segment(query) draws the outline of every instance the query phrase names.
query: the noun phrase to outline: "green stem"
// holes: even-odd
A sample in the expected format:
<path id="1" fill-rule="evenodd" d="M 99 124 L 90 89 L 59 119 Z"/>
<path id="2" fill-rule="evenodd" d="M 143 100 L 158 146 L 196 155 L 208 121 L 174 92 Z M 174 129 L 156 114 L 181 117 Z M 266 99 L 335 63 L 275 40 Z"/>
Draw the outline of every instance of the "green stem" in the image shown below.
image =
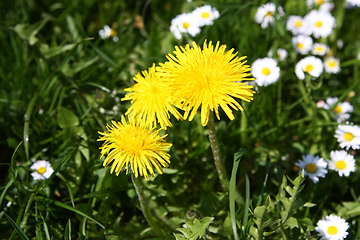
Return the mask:
<path id="1" fill-rule="evenodd" d="M 218 176 L 223 190 L 228 190 L 229 184 L 229 182 L 225 166 L 224 160 L 221 154 L 220 150 L 220 146 L 218 140 L 216 136 L 215 123 L 213 113 L 210 113 L 208 124 L 208 129 L 209 139 L 214 159 L 217 172 L 218 172 Z"/>
<path id="2" fill-rule="evenodd" d="M 309 96 L 311 92 L 311 90 L 309 86 L 308 82 L 311 81 L 311 76 L 306 74 L 304 82 L 303 80 L 299 80 L 299 87 L 303 97 L 304 101 L 308 108 L 308 113 L 311 117 L 313 114 L 313 110 L 311 104 L 311 102 Z M 305 88 L 305 84 L 306 82 L 306 86 Z"/>
<path id="3" fill-rule="evenodd" d="M 145 196 L 144 192 L 142 188 L 142 185 L 139 179 L 134 176 L 134 174 L 131 174 L 131 178 L 136 192 L 139 200 L 141 209 L 146 220 L 150 226 L 156 233 L 159 236 L 166 236 L 165 232 L 161 230 L 163 229 L 158 225 L 156 221 L 153 217 L 153 215 L 150 208 L 147 200 Z"/>

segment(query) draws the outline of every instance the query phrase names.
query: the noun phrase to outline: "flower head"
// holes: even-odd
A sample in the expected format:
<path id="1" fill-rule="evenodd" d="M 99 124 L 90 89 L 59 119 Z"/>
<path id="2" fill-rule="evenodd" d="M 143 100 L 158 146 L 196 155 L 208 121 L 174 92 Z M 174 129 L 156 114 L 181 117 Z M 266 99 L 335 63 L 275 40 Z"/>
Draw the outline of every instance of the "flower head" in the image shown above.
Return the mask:
<path id="1" fill-rule="evenodd" d="M 323 108 L 327 110 L 331 109 L 337 102 L 337 104 L 333 110 L 334 118 L 338 123 L 343 122 L 348 119 L 350 118 L 350 116 L 349 112 L 353 112 L 353 106 L 348 102 L 339 102 L 338 104 L 338 98 L 336 97 L 330 97 L 326 99 L 326 103 Z"/>
<path id="2" fill-rule="evenodd" d="M 169 82 L 158 76 L 155 70 L 155 63 L 148 71 L 143 71 L 142 74 L 138 73 L 134 78 L 135 84 L 131 87 L 124 90 L 131 92 L 127 94 L 120 100 L 131 100 L 131 106 L 125 114 L 134 117 L 138 123 L 142 122 L 150 128 L 156 125 L 157 121 L 163 129 L 167 129 L 167 126 L 171 127 L 172 125 L 169 119 L 170 117 L 170 113 L 178 119 L 182 118 L 181 116 L 172 103 L 172 98 L 169 92 Z"/>
<path id="3" fill-rule="evenodd" d="M 351 7 L 355 7 L 353 6 L 357 7 L 360 7 L 360 0 L 345 0 L 346 4 L 347 4 Z"/>
<path id="4" fill-rule="evenodd" d="M 276 52 L 276 56 L 274 58 L 273 55 L 273 51 L 271 48 L 270 51 L 269 51 L 267 56 L 271 58 L 273 58 L 280 61 L 284 61 L 287 58 L 288 54 L 287 50 L 286 50 L 282 48 L 278 48 Z"/>
<path id="5" fill-rule="evenodd" d="M 306 0 L 308 8 L 319 7 L 319 10 L 326 11 L 331 11 L 334 7 L 333 3 L 332 3 L 328 0 Z"/>
<path id="6" fill-rule="evenodd" d="M 238 98 L 245 101 L 251 101 L 254 93 L 250 86 L 242 82 L 245 80 L 254 80 L 251 78 L 245 78 L 251 75 L 249 66 L 245 65 L 246 61 L 242 61 L 245 57 L 240 58 L 233 53 L 233 49 L 225 51 L 226 45 L 221 45 L 218 41 L 215 47 L 210 40 L 209 44 L 205 41 L 203 45 L 203 49 L 194 42 L 192 48 L 188 44 L 184 47 L 175 47 L 174 55 L 171 54 L 167 55 L 168 62 L 162 63 L 159 71 L 161 76 L 169 79 L 171 90 L 175 106 L 178 106 L 185 111 L 184 116 L 185 120 L 189 115 L 189 122 L 193 119 L 199 108 L 201 107 L 201 122 L 203 126 L 207 125 L 209 117 L 210 111 L 214 111 L 218 119 L 220 119 L 218 107 L 222 108 L 229 118 L 233 121 L 234 117 L 231 108 L 242 111 L 243 109 L 239 103 L 233 98 Z"/>
<path id="7" fill-rule="evenodd" d="M 355 125 L 338 125 L 338 127 L 335 132 L 335 136 L 340 144 L 341 149 L 342 148 L 346 148 L 346 150 L 350 150 L 348 149 L 351 148 L 355 150 L 360 148 L 360 127 L 359 127 Z"/>
<path id="8" fill-rule="evenodd" d="M 340 60 L 336 58 L 332 57 L 327 57 L 326 59 L 325 57 L 324 63 L 325 71 L 328 73 L 337 73 L 341 70 L 340 67 Z"/>
<path id="9" fill-rule="evenodd" d="M 154 128 L 149 128 L 141 124 L 137 124 L 133 118 L 129 118 L 129 121 L 126 120 L 122 115 L 121 122 L 112 121 L 112 126 L 108 124 L 107 128 L 108 132 L 98 132 L 101 135 L 98 141 L 104 141 L 104 142 L 101 148 L 101 157 L 107 155 L 102 165 L 106 167 L 112 162 L 110 173 L 115 172 L 118 176 L 123 166 L 126 170 L 126 175 L 130 168 L 136 177 L 143 176 L 148 180 L 148 170 L 152 176 L 154 176 L 153 165 L 161 175 L 163 172 L 162 167 L 168 167 L 170 160 L 170 155 L 166 152 L 173 144 L 164 142 L 164 137 L 159 136 L 159 130 L 154 130 Z"/>
<path id="10" fill-rule="evenodd" d="M 286 28 L 287 30 L 292 32 L 293 35 L 310 35 L 311 33 L 304 23 L 303 18 L 300 16 L 294 15 L 290 15 L 288 19 L 286 24 Z"/>
<path id="11" fill-rule="evenodd" d="M 107 24 L 106 26 L 105 24 L 104 29 L 100 29 L 99 31 L 99 35 L 101 39 L 106 39 L 112 37 L 114 42 L 118 42 L 117 32 L 114 29 L 110 28 Z"/>
<path id="12" fill-rule="evenodd" d="M 304 175 L 309 177 L 315 184 L 319 181 L 319 177 L 324 178 L 327 173 L 327 164 L 324 160 L 324 159 L 317 156 L 313 156 L 312 154 L 308 154 L 303 156 L 303 160 L 299 160 L 295 165 L 304 170 Z"/>
<path id="13" fill-rule="evenodd" d="M 264 29 L 268 27 L 269 25 L 273 25 L 275 20 L 274 16 L 275 16 L 276 9 L 276 5 L 273 3 L 270 2 L 260 6 L 257 11 L 255 15 L 255 21 L 259 24 L 261 24 L 261 27 Z M 282 16 L 284 16 L 284 12 L 282 8 L 282 7 L 279 6 L 278 9 L 278 15 L 276 16 L 278 19 Z"/>
<path id="14" fill-rule="evenodd" d="M 201 31 L 200 26 L 199 20 L 196 18 L 194 14 L 190 13 L 184 13 L 175 17 L 171 22 L 170 30 L 174 35 L 177 39 L 181 39 L 182 35 L 180 34 L 184 33 L 187 33 L 194 37 L 195 36 Z"/>
<path id="15" fill-rule="evenodd" d="M 251 66 L 251 72 L 252 74 L 255 78 L 255 83 L 260 86 L 266 86 L 276 82 L 279 78 L 280 74 L 280 69 L 277 65 L 277 63 L 274 59 L 266 57 L 266 58 L 257 59 Z"/>
<path id="16" fill-rule="evenodd" d="M 220 14 L 216 8 L 213 8 L 209 5 L 205 5 L 195 9 L 192 13 L 198 20 L 200 27 L 206 25 L 212 25 L 214 20 L 218 18 Z"/>
<path id="17" fill-rule="evenodd" d="M 318 236 L 321 237 L 320 240 L 341 240 L 346 238 L 348 234 L 347 230 L 349 226 L 347 222 L 343 219 L 341 217 L 337 216 L 331 214 L 331 215 L 327 216 L 321 220 L 319 220 L 315 229 L 318 232 Z"/>
<path id="18" fill-rule="evenodd" d="M 303 80 L 305 79 L 305 73 L 311 74 L 310 75 L 314 78 L 316 78 L 320 76 L 323 71 L 323 64 L 321 60 L 320 59 L 313 56 L 308 56 L 310 57 L 306 57 L 301 60 L 296 64 L 295 71 L 296 76 L 300 79 Z"/>
<path id="19" fill-rule="evenodd" d="M 311 53 L 315 55 L 323 56 L 324 55 L 328 52 L 329 47 L 327 45 L 320 43 L 314 43 L 312 49 Z"/>
<path id="20" fill-rule="evenodd" d="M 305 55 L 306 54 L 311 50 L 313 45 L 313 41 L 311 37 L 304 35 L 297 35 L 292 38 L 292 44 L 295 50 L 301 54 Z"/>
<path id="21" fill-rule="evenodd" d="M 31 174 L 34 180 L 44 180 L 49 178 L 54 171 L 50 163 L 44 160 L 38 160 L 40 161 L 37 161 L 30 167 L 32 170 L 36 170 L 31 173 Z"/>
<path id="22" fill-rule="evenodd" d="M 331 159 L 328 164 L 329 169 L 331 169 L 337 171 L 341 178 L 343 176 L 349 176 L 350 172 L 354 172 L 355 170 L 355 161 L 354 157 L 343 150 L 339 151 L 331 151 L 330 155 Z"/>
<path id="23" fill-rule="evenodd" d="M 335 22 L 335 18 L 327 11 L 316 10 L 312 10 L 304 17 L 304 21 L 305 21 L 307 25 L 306 27 L 310 29 L 312 34 L 315 38 L 319 38 L 321 37 L 325 38 L 330 35 L 332 31 L 336 24 Z"/>

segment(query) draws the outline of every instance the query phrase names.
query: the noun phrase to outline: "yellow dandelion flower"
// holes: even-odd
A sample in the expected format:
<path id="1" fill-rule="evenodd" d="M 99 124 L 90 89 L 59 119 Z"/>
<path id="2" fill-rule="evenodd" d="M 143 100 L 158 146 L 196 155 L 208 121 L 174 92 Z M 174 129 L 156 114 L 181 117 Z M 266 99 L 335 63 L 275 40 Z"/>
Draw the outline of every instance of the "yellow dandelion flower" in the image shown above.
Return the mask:
<path id="1" fill-rule="evenodd" d="M 203 50 L 194 42 L 191 48 L 188 44 L 184 47 L 175 47 L 174 55 L 170 54 L 167 55 L 168 62 L 160 64 L 159 74 L 163 77 L 170 79 L 171 94 L 173 97 L 175 106 L 179 106 L 185 111 L 184 118 L 189 117 L 189 122 L 193 119 L 197 111 L 201 106 L 201 122 L 203 126 L 207 125 L 209 117 L 210 111 L 214 111 L 218 119 L 220 119 L 218 109 L 220 106 L 232 121 L 234 117 L 231 109 L 244 111 L 242 107 L 235 99 L 236 98 L 249 102 L 255 92 L 252 89 L 253 86 L 245 85 L 244 80 L 255 80 L 252 78 L 245 78 L 251 76 L 250 72 L 250 66 L 245 65 L 246 61 L 242 61 L 247 57 L 237 57 L 237 52 L 233 53 L 234 49 L 225 52 L 226 45 L 221 45 L 217 42 L 215 48 L 211 41 L 207 44 L 206 39 L 203 45 Z"/>
<path id="2" fill-rule="evenodd" d="M 155 63 L 148 71 L 143 71 L 141 76 L 140 72 L 133 78 L 137 83 L 131 87 L 126 89 L 129 93 L 125 95 L 126 96 L 120 100 L 131 100 L 131 106 L 125 114 L 131 116 L 136 116 L 136 120 L 150 127 L 156 126 L 157 121 L 163 129 L 167 129 L 167 126 L 171 127 L 170 116 L 169 112 L 179 120 L 181 118 L 181 114 L 176 109 L 172 103 L 172 98 L 169 92 L 168 82 L 156 74 Z"/>
<path id="3" fill-rule="evenodd" d="M 131 117 L 127 122 L 123 115 L 120 122 L 112 121 L 112 125 L 107 125 L 108 132 L 98 132 L 101 135 L 98 141 L 104 141 L 104 142 L 101 148 L 101 157 L 107 155 L 102 166 L 107 167 L 111 162 L 112 164 L 110 172 L 111 174 L 115 171 L 118 176 L 123 166 L 126 170 L 127 175 L 130 168 L 137 178 L 139 174 L 148 180 L 148 170 L 153 177 L 154 175 L 153 165 L 161 175 L 163 172 L 162 167 L 168 167 L 170 162 L 170 155 L 166 152 L 172 145 L 171 143 L 167 143 L 163 140 L 166 135 L 162 137 L 159 134 L 159 130 L 154 130 L 154 128 L 149 128 L 145 126 L 136 124 L 135 120 Z"/>

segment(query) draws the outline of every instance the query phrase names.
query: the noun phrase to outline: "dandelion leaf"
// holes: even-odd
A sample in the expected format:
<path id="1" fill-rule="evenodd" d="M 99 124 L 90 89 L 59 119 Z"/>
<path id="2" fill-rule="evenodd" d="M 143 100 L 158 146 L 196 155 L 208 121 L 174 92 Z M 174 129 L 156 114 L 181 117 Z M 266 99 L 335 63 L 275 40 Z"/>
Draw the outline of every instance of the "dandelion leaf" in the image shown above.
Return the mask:
<path id="1" fill-rule="evenodd" d="M 176 239 L 181 239 L 196 240 L 204 236 L 205 232 L 209 225 L 213 222 L 214 218 L 212 217 L 205 217 L 201 219 L 200 220 L 195 218 L 192 222 L 189 222 L 185 223 L 186 227 L 176 229 L 182 233 L 182 235 L 173 233 Z"/>
<path id="2" fill-rule="evenodd" d="M 47 59 L 49 59 L 67 51 L 71 50 L 78 44 L 66 44 L 62 46 L 58 46 L 52 47 L 50 49 L 49 45 L 45 44 L 41 44 L 39 49 L 43 56 Z"/>
<path id="3" fill-rule="evenodd" d="M 45 25 L 48 20 L 46 19 L 44 19 L 36 23 L 30 25 L 28 24 L 17 24 L 13 29 L 21 38 L 28 41 L 30 45 L 34 45 L 38 40 L 39 39 L 35 37 L 38 33 Z"/>
<path id="4" fill-rule="evenodd" d="M 59 127 L 63 129 L 68 128 L 72 128 L 79 125 L 79 120 L 77 116 L 71 111 L 68 109 L 64 107 L 59 107 L 58 110 L 57 115 L 57 119 Z"/>

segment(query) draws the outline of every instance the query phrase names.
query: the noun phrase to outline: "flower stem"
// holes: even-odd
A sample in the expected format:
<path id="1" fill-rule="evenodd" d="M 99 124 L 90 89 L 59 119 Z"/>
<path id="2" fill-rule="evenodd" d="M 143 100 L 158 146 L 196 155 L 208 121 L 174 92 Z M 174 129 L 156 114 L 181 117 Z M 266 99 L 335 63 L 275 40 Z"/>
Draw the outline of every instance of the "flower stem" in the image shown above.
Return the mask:
<path id="1" fill-rule="evenodd" d="M 214 159 L 216 168 L 221 185 L 224 190 L 228 190 L 229 182 L 229 181 L 226 170 L 224 160 L 221 154 L 220 150 L 220 146 L 216 136 L 215 124 L 214 119 L 213 113 L 210 113 L 208 124 L 208 131 L 209 139 Z"/>
<path id="2" fill-rule="evenodd" d="M 159 236 L 166 236 L 166 234 L 158 224 L 154 218 L 150 208 L 147 200 L 145 196 L 144 192 L 142 188 L 142 185 L 139 179 L 134 176 L 134 174 L 131 174 L 131 179 L 138 197 L 140 204 L 141 209 L 146 220 L 150 226 L 156 233 Z"/>

